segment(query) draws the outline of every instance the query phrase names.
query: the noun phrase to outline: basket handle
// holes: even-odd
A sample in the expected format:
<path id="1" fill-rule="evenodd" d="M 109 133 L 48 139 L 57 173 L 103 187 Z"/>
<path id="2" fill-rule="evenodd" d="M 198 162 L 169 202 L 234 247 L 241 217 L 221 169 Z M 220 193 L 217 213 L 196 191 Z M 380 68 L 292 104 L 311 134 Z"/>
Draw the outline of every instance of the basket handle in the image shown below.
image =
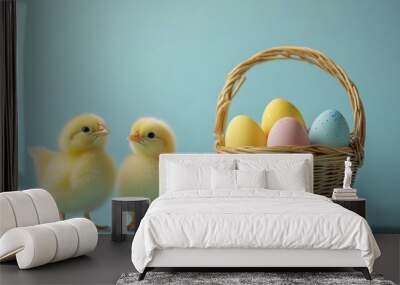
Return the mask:
<path id="1" fill-rule="evenodd" d="M 251 68 L 256 65 L 267 61 L 288 59 L 304 61 L 317 66 L 337 79 L 345 89 L 350 99 L 354 121 L 354 128 L 351 134 L 351 143 L 361 162 L 363 158 L 366 129 L 366 122 L 364 109 L 357 88 L 349 78 L 343 69 L 327 56 L 320 52 L 309 48 L 288 46 L 282 46 L 269 49 L 260 52 L 249 58 L 234 68 L 228 75 L 224 86 L 219 96 L 217 103 L 216 117 L 214 133 L 215 135 L 215 148 L 224 146 L 224 134 L 228 111 L 231 101 L 238 91 L 245 80 L 245 73 Z"/>

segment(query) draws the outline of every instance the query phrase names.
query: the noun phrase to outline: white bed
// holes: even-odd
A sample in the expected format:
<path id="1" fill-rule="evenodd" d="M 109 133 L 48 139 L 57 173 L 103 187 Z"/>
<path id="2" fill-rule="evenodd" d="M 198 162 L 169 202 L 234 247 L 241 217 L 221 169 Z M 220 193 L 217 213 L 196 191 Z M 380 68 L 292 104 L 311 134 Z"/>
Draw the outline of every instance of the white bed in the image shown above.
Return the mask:
<path id="1" fill-rule="evenodd" d="M 367 223 L 362 217 L 332 202 L 328 198 L 312 194 L 312 180 L 313 158 L 311 154 L 269 154 L 253 155 L 241 154 L 237 155 L 225 154 L 169 154 L 160 156 L 160 197 L 154 201 L 142 221 L 134 238 L 132 246 L 132 261 L 137 270 L 142 273 L 141 279 L 149 268 L 160 267 L 342 267 L 360 268 L 367 279 L 372 270 L 374 261 L 381 254 Z M 179 164 L 188 168 L 227 165 L 232 161 L 234 169 L 255 170 L 251 167 L 267 167 L 267 173 L 275 173 L 267 177 L 274 189 L 247 188 L 235 189 L 208 189 L 208 186 L 200 185 L 191 189 L 178 189 L 181 185 L 170 180 L 193 179 L 182 168 L 183 176 L 174 176 L 170 169 L 173 165 Z M 199 175 L 194 180 L 199 179 L 201 182 L 211 178 Z M 302 171 L 298 171 L 298 165 L 302 165 Z"/>

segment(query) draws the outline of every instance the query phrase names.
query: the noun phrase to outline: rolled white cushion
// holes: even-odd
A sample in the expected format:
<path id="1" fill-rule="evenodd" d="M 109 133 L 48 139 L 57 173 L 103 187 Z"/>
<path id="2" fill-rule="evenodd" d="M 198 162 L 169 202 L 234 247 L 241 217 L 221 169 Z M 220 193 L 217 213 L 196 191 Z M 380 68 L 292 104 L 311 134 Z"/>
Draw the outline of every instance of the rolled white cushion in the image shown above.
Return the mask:
<path id="1" fill-rule="evenodd" d="M 6 232 L 11 229 L 16 227 L 16 222 L 12 207 L 10 203 L 6 197 L 0 194 L 0 237 Z"/>
<path id="2" fill-rule="evenodd" d="M 30 189 L 22 192 L 29 195 L 33 202 L 39 219 L 39 224 L 49 223 L 59 221 L 59 212 L 56 203 L 54 199 L 48 191 L 41 189 Z"/>
<path id="3" fill-rule="evenodd" d="M 57 245 L 57 249 L 55 255 L 51 261 L 51 262 L 55 262 L 69 258 L 74 256 L 78 248 L 78 234 L 75 229 L 72 229 L 70 224 L 65 221 L 58 222 L 50 223 L 42 225 L 48 228 L 52 231 L 56 238 Z"/>
<path id="4" fill-rule="evenodd" d="M 33 225 L 59 221 L 59 212 L 55 201 L 48 191 L 41 189 L 29 189 L 31 190 L 20 191 L 16 191 L 0 193 L 0 237 L 8 230 L 15 227 L 31 226 Z"/>
<path id="5" fill-rule="evenodd" d="M 95 249 L 98 240 L 96 227 L 91 221 L 83 218 L 78 218 L 70 220 L 32 226 L 15 228 L 8 231 L 0 238 L 0 261 L 6 260 L 16 255 L 17 262 L 20 269 L 26 269 L 39 266 L 47 263 L 54 262 L 85 254 Z"/>
<path id="6" fill-rule="evenodd" d="M 98 239 L 98 234 L 97 229 L 93 222 L 87 219 L 83 218 L 74 218 L 64 221 L 71 225 L 77 230 L 78 236 L 78 247 L 75 253 L 74 257 L 82 255 L 87 253 L 95 249 L 97 245 Z"/>
<path id="7" fill-rule="evenodd" d="M 41 225 L 35 225 L 37 226 L 22 227 L 11 229 L 2 236 L 0 240 L 0 258 L 2 259 L 8 256 L 7 260 L 16 253 L 17 262 L 20 269 L 26 269 L 42 265 L 51 262 L 57 250 L 57 242 L 54 233 L 48 228 Z"/>
<path id="8" fill-rule="evenodd" d="M 22 191 L 16 191 L 12 192 L 4 192 L 0 194 L 6 198 L 9 202 L 14 214 L 17 227 L 22 227 L 34 225 L 38 224 L 38 216 L 34 205 L 32 200 L 29 195 L 28 195 Z"/>

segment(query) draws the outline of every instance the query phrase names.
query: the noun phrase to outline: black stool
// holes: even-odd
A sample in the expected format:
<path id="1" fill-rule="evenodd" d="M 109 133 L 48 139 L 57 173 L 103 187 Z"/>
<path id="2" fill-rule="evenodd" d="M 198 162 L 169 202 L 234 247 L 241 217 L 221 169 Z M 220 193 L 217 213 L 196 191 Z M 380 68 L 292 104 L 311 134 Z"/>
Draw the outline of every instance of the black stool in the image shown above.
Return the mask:
<path id="1" fill-rule="evenodd" d="M 112 241 L 116 241 L 118 242 L 122 241 L 127 237 L 123 233 L 123 229 L 126 225 L 122 225 L 123 219 L 123 212 L 130 211 L 135 212 L 136 220 L 136 224 L 138 228 L 140 222 L 144 216 L 150 204 L 150 199 L 142 197 L 117 197 L 112 199 Z"/>

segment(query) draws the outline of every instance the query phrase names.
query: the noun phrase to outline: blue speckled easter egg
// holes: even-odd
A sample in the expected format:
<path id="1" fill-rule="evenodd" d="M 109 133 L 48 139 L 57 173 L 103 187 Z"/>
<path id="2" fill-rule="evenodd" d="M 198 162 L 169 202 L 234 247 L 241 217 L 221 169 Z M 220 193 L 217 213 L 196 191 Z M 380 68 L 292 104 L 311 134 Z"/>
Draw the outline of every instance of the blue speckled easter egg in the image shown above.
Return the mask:
<path id="1" fill-rule="evenodd" d="M 350 145 L 350 132 L 349 127 L 343 115 L 337 110 L 330 109 L 321 113 L 313 122 L 309 131 L 309 137 L 311 144 L 323 144 L 332 146 L 337 147 L 344 147 Z"/>

